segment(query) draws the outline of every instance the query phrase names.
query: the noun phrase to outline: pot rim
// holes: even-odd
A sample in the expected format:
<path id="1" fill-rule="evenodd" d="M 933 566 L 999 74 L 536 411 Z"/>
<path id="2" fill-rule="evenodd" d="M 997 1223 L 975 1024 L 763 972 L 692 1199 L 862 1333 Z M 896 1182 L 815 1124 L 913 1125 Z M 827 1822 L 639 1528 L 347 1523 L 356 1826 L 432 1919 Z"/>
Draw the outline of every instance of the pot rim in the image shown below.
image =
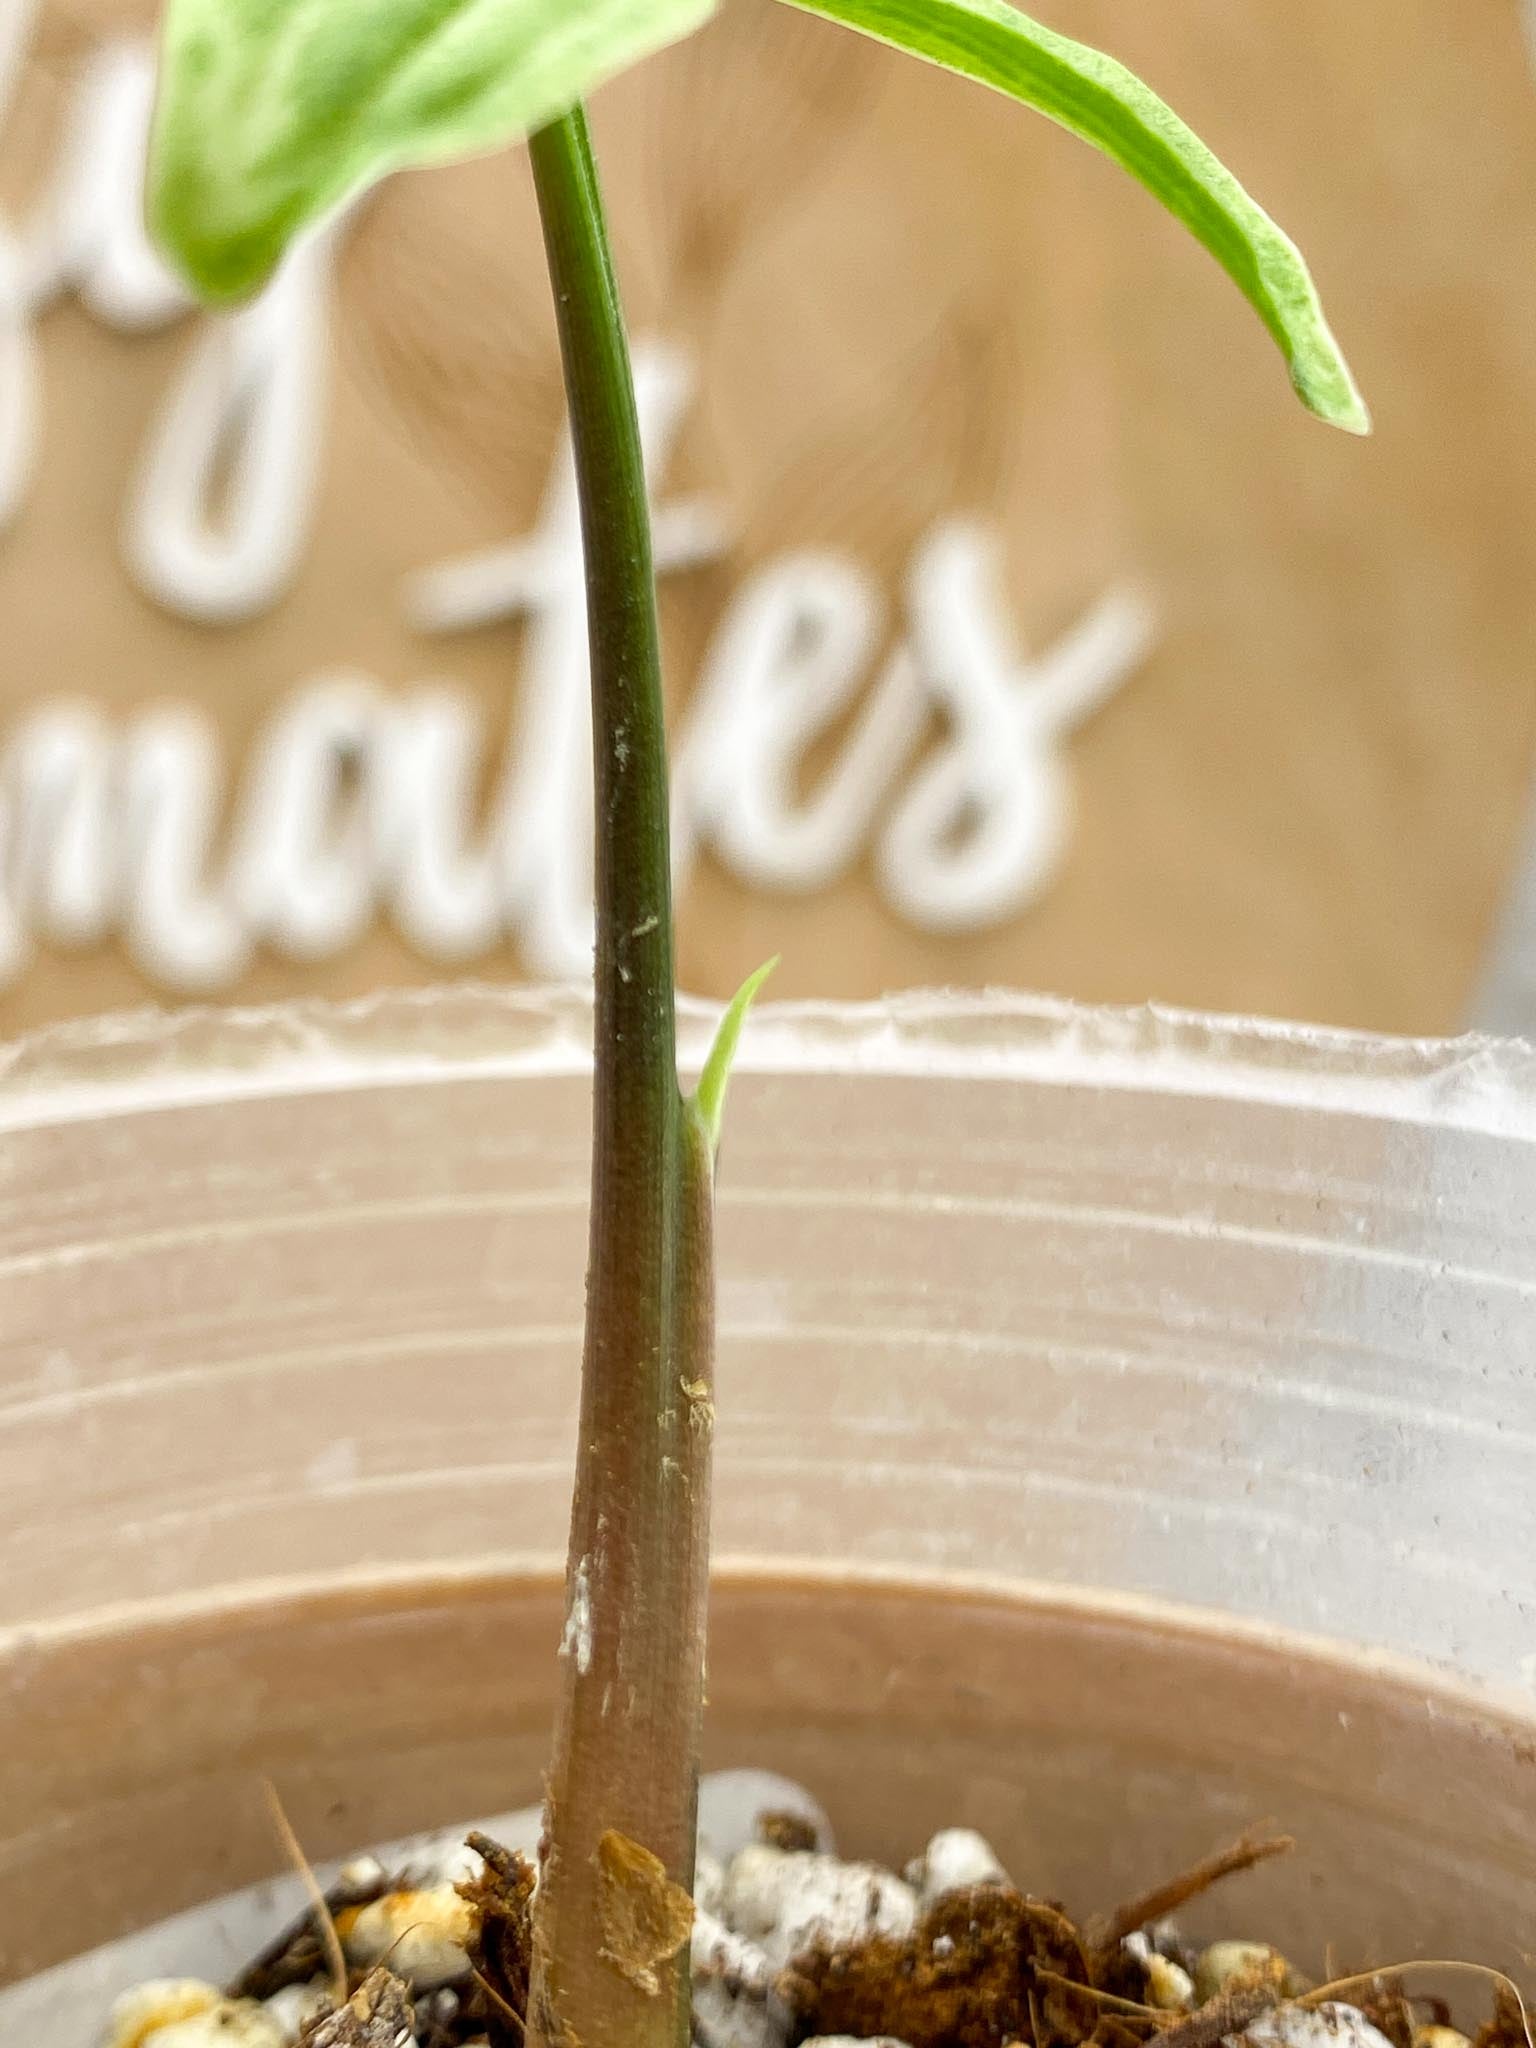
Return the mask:
<path id="1" fill-rule="evenodd" d="M 852 1074 L 1012 1082 L 1253 1101 L 1536 1142 L 1536 1043 L 1473 1033 L 1451 1038 L 1401 1037 L 1250 1016 L 1223 1016 L 1157 1004 L 1096 1007 L 1044 994 L 994 989 L 977 991 L 914 990 L 866 1002 L 803 1000 L 764 1004 L 753 1013 L 736 1071 L 753 1075 Z M 465 983 L 336 1001 L 304 999 L 270 1006 L 127 1011 L 51 1026 L 0 1048 L 0 1131 L 17 1131 L 215 1101 L 434 1083 L 478 1075 L 578 1075 L 590 1068 L 591 998 L 586 988 Z M 689 1073 L 702 1064 L 721 1006 L 685 996 L 679 1006 L 680 1064 Z"/>

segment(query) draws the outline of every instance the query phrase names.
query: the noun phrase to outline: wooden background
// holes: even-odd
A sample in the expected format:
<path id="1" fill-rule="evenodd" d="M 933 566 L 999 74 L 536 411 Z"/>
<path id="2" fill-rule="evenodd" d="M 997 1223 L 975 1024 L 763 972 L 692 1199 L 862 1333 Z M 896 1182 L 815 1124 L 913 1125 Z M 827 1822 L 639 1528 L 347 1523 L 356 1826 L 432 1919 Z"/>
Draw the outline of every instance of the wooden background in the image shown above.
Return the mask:
<path id="1" fill-rule="evenodd" d="M 1070 743 L 1080 814 L 1066 870 L 1043 903 L 1004 930 L 957 940 L 918 935 L 893 918 L 864 872 L 810 899 L 756 896 L 704 861 L 682 906 L 681 977 L 716 995 L 777 950 L 780 994 L 862 995 L 913 983 L 1012 983 L 1096 999 L 1160 1000 L 1410 1031 L 1451 1030 L 1465 1015 L 1520 841 L 1535 748 L 1536 98 L 1513 0 L 1057 1 L 1052 22 L 1113 48 L 1167 94 L 1306 247 L 1379 422 L 1372 444 L 1327 434 L 1296 409 L 1267 340 L 1227 283 L 1138 190 L 1076 143 L 987 95 L 761 0 L 731 0 L 716 27 L 603 94 L 596 115 L 636 328 L 685 341 L 703 376 L 672 479 L 723 496 L 740 539 L 728 563 L 669 583 L 663 620 L 680 689 L 741 575 L 791 545 L 835 544 L 898 585 L 915 540 L 943 513 L 981 511 L 1005 531 L 1012 605 L 1027 645 L 1053 637 L 1122 573 L 1145 579 L 1163 615 L 1155 657 Z M 519 628 L 426 644 L 402 624 L 399 584 L 414 567 L 530 527 L 559 427 L 558 381 L 525 167 L 520 155 L 388 188 L 351 240 L 335 341 L 340 371 L 316 537 L 293 592 L 270 617 L 237 630 L 199 630 L 165 617 L 131 590 L 114 547 L 127 481 L 156 401 L 188 338 L 116 339 L 69 302 L 46 315 L 47 464 L 20 525 L 0 542 L 0 735 L 26 704 L 69 691 L 121 708 L 191 696 L 215 708 L 233 751 L 301 676 L 343 660 L 404 686 L 450 667 L 506 730 Z M 55 0 L 0 154 L 0 197 L 19 206 L 47 155 L 64 82 L 90 34 L 137 11 L 105 0 Z M 0 997 L 0 1032 L 147 997 L 133 965 L 111 948 L 43 959 Z M 311 968 L 265 958 L 237 991 L 246 1000 L 441 978 L 383 927 L 344 959 Z M 475 972 L 516 975 L 512 951 Z"/>

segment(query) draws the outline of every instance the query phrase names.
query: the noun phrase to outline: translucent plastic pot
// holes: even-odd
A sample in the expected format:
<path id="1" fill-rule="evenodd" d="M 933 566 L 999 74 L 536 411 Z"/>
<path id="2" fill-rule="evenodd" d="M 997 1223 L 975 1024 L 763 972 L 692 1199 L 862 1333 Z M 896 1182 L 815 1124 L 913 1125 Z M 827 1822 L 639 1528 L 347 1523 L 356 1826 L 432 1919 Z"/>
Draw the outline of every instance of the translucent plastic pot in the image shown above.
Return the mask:
<path id="1" fill-rule="evenodd" d="M 1021 1877 L 1088 1912 L 1264 1816 L 1299 1835 L 1298 1856 L 1254 1875 L 1221 1907 L 1312 1959 L 1324 1936 L 1355 1961 L 1458 1952 L 1521 1966 L 1536 1872 L 1536 1054 L 1486 1042 L 1426 1045 L 1008 999 L 913 998 L 885 1008 L 767 1010 L 748 1036 L 724 1158 L 713 1761 L 765 1763 L 808 1780 L 854 1847 L 901 1856 L 944 1821 L 983 1824 Z M 460 992 L 370 1005 L 84 1026 L 18 1048 L 0 1078 L 0 1985 L 279 1865 L 255 1784 L 269 1772 L 313 1855 L 535 1797 L 550 1702 L 572 1438 L 586 1210 L 587 1007 L 576 997 Z"/>

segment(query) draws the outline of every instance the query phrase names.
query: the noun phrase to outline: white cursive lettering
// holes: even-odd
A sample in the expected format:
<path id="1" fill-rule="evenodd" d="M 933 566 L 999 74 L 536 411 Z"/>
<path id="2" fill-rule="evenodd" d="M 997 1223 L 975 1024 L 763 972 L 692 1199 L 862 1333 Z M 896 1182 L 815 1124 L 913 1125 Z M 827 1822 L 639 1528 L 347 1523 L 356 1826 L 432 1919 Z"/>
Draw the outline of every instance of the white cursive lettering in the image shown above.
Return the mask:
<path id="1" fill-rule="evenodd" d="M 382 910 L 427 959 L 459 965 L 515 934 L 534 973 L 585 974 L 592 937 L 590 718 L 580 527 L 568 430 L 530 536 L 421 571 L 404 591 L 408 618 L 441 637 L 520 617 L 526 640 L 515 722 L 487 819 L 475 815 L 488 734 L 469 694 L 443 678 L 401 692 L 359 672 L 321 674 L 290 693 L 260 729 L 234 797 L 227 856 L 218 854 L 225 770 L 217 727 L 198 708 L 167 705 L 113 723 L 89 703 L 48 704 L 22 718 L 0 750 L 0 982 L 24 972 L 35 945 L 96 946 L 116 933 L 150 977 L 176 991 L 218 993 L 236 983 L 259 945 L 303 961 L 330 957 L 357 940 Z M 828 887 L 873 843 L 878 884 L 893 907 L 920 927 L 949 933 L 1001 922 L 1036 900 L 1058 870 L 1071 830 L 1070 737 L 1146 657 L 1153 626 L 1143 598 L 1117 590 L 1047 653 L 1027 659 L 1009 630 L 993 538 L 972 521 L 950 520 L 915 550 L 899 622 L 866 571 L 836 553 L 788 553 L 744 582 L 718 623 L 676 751 L 674 822 L 678 889 L 704 849 L 753 888 L 802 892 Z M 341 218 L 299 248 L 266 295 L 238 316 L 198 324 L 155 421 L 130 491 L 121 537 L 128 572 L 165 609 L 206 624 L 229 625 L 272 607 L 290 583 L 311 529 L 331 370 L 326 334 Z M 42 382 L 35 322 L 65 292 L 118 332 L 149 333 L 185 315 L 188 298 L 148 243 L 141 221 L 142 167 L 154 85 L 145 46 L 115 39 L 96 48 L 78 77 L 58 161 L 21 227 L 0 221 L 0 529 L 22 509 L 38 455 Z M 679 350 L 653 342 L 636 350 L 637 396 L 648 472 L 659 491 L 692 394 L 692 368 Z M 653 509 L 657 573 L 669 578 L 724 555 L 729 534 L 709 499 L 660 497 Z M 34 0 L 0 5 L 0 126 L 28 51 Z M 806 770 L 837 734 L 813 787 Z"/>

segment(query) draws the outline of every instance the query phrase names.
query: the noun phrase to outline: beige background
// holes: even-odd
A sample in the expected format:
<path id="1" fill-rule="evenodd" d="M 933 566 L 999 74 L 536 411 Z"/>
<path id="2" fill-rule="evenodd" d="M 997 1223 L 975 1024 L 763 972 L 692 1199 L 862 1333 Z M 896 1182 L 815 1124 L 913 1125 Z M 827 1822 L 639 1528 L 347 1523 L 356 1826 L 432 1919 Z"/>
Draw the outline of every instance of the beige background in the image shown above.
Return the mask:
<path id="1" fill-rule="evenodd" d="M 682 910 L 681 976 L 716 994 L 778 950 L 782 993 L 858 994 L 917 982 L 1011 982 L 1092 998 L 1159 999 L 1407 1030 L 1452 1029 L 1463 1016 L 1518 841 L 1536 737 L 1536 608 L 1529 585 L 1536 352 L 1536 100 L 1511 0 L 1289 0 L 1285 8 L 1210 0 L 1063 0 L 1050 17 L 1135 62 L 1224 153 L 1307 248 L 1380 422 L 1373 445 L 1329 435 L 1297 411 L 1267 340 L 1220 276 L 1141 193 L 1067 137 L 981 93 L 759 0 L 735 0 L 717 27 L 604 94 L 597 117 L 636 328 L 683 339 L 700 359 L 703 385 L 672 478 L 724 496 L 741 538 L 729 564 L 670 581 L 663 610 L 679 695 L 740 576 L 787 545 L 834 543 L 897 582 L 915 540 L 943 512 L 984 511 L 1005 527 L 1013 608 L 1028 643 L 1043 644 L 1123 571 L 1145 576 L 1164 613 L 1155 659 L 1071 743 L 1081 814 L 1067 869 L 1045 902 L 1006 930 L 961 941 L 914 935 L 884 907 L 865 873 L 814 899 L 752 897 L 706 860 Z M 187 338 L 114 339 L 69 303 L 46 316 L 47 464 L 20 527 L 0 544 L 0 728 L 35 698 L 81 690 L 123 709 L 168 696 L 208 702 L 237 750 L 266 710 L 314 669 L 346 660 L 402 686 L 446 670 L 472 685 L 504 731 L 521 637 L 515 627 L 426 644 L 403 628 L 399 584 L 409 570 L 530 525 L 557 434 L 559 392 L 524 162 L 513 157 L 388 189 L 349 246 L 320 526 L 295 589 L 271 617 L 235 631 L 200 631 L 162 616 L 131 590 L 114 551 L 119 508 L 155 402 Z M 0 1031 L 144 998 L 148 989 L 122 957 L 45 958 L 0 998 Z M 0 156 L 6 198 L 23 198 L 93 10 L 58 0 Z M 266 959 L 238 991 L 250 998 L 439 978 L 383 927 L 350 957 L 314 969 Z M 476 971 L 516 975 L 512 952 Z"/>

